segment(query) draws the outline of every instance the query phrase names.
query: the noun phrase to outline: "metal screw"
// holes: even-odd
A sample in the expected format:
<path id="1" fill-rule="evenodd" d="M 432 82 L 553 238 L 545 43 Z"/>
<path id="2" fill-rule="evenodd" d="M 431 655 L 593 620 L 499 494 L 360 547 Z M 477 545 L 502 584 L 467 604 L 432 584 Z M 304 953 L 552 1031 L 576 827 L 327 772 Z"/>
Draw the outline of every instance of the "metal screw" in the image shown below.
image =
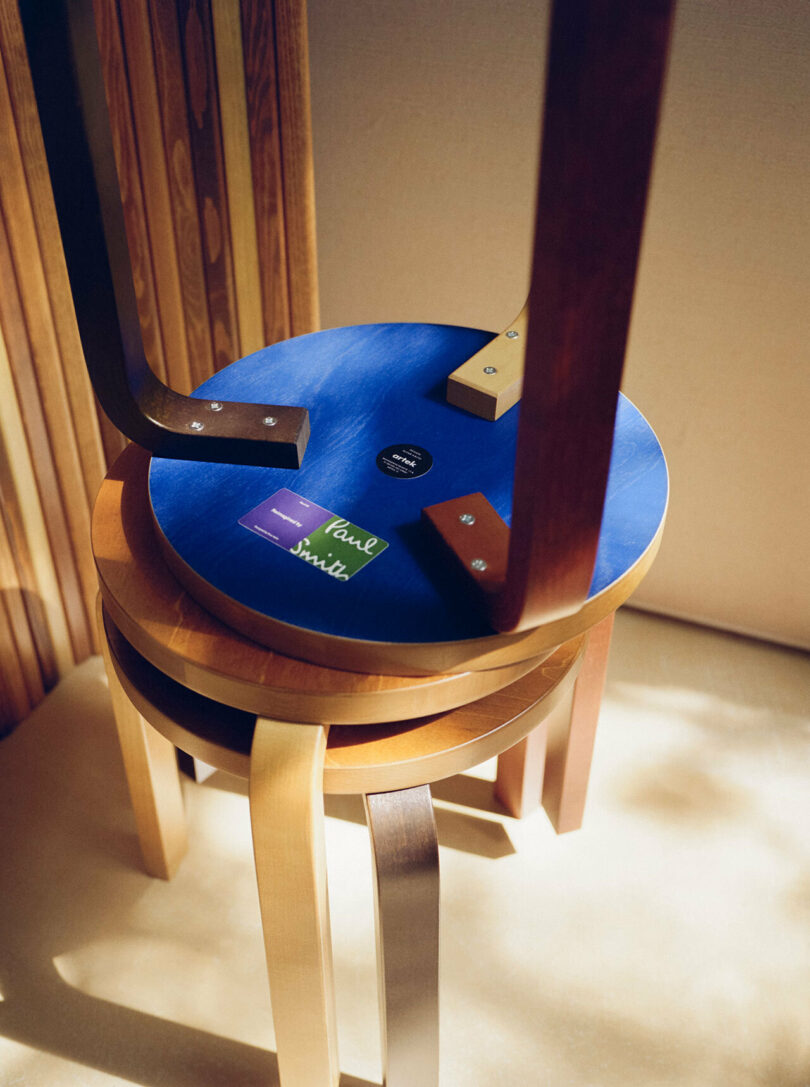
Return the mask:
<path id="1" fill-rule="evenodd" d="M 497 369 L 492 366 L 486 366 L 482 369 L 484 373 L 490 375 L 497 373 Z"/>
<path id="2" fill-rule="evenodd" d="M 487 562 L 483 559 L 479 558 L 476 558 L 471 561 L 471 567 L 478 571 L 482 571 L 486 570 L 488 566 Z"/>
<path id="3" fill-rule="evenodd" d="M 261 420 L 265 426 L 272 427 L 276 425 L 278 421 L 276 417 L 268 416 Z"/>
<path id="4" fill-rule="evenodd" d="M 215 401 L 209 403 L 208 406 L 209 410 L 214 412 L 218 412 L 223 410 L 223 403 Z"/>
<path id="5" fill-rule="evenodd" d="M 468 513 L 464 513 L 459 516 L 459 521 L 466 525 L 471 525 L 475 523 L 475 515 Z"/>
<path id="6" fill-rule="evenodd" d="M 200 431 L 204 429 L 204 424 L 200 421 L 194 420 L 196 421 L 191 421 L 188 425 L 191 430 Z"/>
<path id="7" fill-rule="evenodd" d="M 516 330 L 510 330 L 506 332 L 506 337 L 510 339 L 515 339 L 519 337 L 519 332 Z"/>

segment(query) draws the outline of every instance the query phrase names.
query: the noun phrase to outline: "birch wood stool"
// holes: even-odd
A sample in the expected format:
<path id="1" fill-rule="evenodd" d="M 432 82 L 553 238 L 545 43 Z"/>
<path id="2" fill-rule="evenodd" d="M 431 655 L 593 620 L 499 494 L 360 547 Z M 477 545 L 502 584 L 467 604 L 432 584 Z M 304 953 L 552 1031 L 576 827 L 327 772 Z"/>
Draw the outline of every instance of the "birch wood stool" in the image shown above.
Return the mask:
<path id="1" fill-rule="evenodd" d="M 331 1087 L 338 1079 L 323 836 L 323 791 L 364 794 L 374 853 L 377 888 L 381 1013 L 387 1087 L 436 1084 L 438 1063 L 438 857 L 428 783 L 462 771 L 498 754 L 507 762 L 500 789 L 520 808 L 528 789 L 537 797 L 545 761 L 543 721 L 561 721 L 553 790 L 557 813 L 582 808 L 595 722 L 593 688 L 598 686 L 605 645 L 588 657 L 586 632 L 580 632 L 550 653 L 478 671 L 415 676 L 351 673 L 293 659 L 251 641 L 202 608 L 175 579 L 160 553 L 147 497 L 148 454 L 134 445 L 125 450 L 101 487 L 94 514 L 93 543 L 105 613 L 102 625 L 115 712 L 145 865 L 151 874 L 169 878 L 185 851 L 185 830 L 173 746 L 208 763 L 249 778 L 251 816 L 281 1081 L 284 1087 Z M 597 625 L 597 644 L 612 620 L 611 597 Z"/>

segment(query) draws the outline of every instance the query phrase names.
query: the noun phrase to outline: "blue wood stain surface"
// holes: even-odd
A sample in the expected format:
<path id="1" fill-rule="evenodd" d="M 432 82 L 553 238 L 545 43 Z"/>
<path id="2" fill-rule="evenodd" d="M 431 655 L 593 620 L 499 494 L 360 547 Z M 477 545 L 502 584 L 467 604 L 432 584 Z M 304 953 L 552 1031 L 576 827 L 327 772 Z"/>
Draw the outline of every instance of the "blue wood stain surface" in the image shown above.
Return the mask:
<path id="1" fill-rule="evenodd" d="M 421 507 L 480 490 L 508 523 L 510 518 L 518 407 L 492 423 L 445 403 L 446 376 L 488 342 L 493 334 L 461 327 L 414 324 L 380 324 L 330 330 L 285 341 L 236 362 L 201 385 L 195 395 L 207 399 L 302 405 L 310 410 L 312 435 L 300 470 L 152 459 L 149 492 L 156 520 L 175 552 L 202 577 L 228 596 L 261 613 L 308 630 L 371 641 L 441 642 L 493 633 L 420 521 Z M 668 485 L 665 461 L 656 437 L 635 406 L 620 398 L 604 518 L 590 596 L 604 590 L 634 564 L 651 542 L 665 513 Z M 339 581 L 240 525 L 239 519 L 283 487 L 387 541 L 389 547 L 346 581 Z M 433 468 L 417 478 L 393 478 L 378 469 L 375 458 L 384 448 L 400 443 L 421 446 L 433 456 Z"/>

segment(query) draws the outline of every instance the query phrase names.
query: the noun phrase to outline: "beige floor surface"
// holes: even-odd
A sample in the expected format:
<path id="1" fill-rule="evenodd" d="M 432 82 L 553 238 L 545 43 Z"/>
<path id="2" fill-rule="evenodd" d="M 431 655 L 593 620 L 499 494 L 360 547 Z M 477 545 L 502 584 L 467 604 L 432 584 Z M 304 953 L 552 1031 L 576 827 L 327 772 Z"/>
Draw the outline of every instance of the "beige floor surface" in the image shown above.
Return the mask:
<path id="1" fill-rule="evenodd" d="M 630 611 L 618 618 L 585 828 L 557 839 L 542 812 L 520 823 L 499 814 L 491 798 L 492 763 L 435 787 L 443 882 L 442 1087 L 810 1087 L 810 657 Z M 74 671 L 12 736 L 0 743 L 0 1081 L 1 1087 L 107 1087 L 128 1082 L 153 1087 L 273 1087 L 277 1080 L 244 786 L 218 773 L 206 785 L 186 784 L 192 847 L 176 879 L 167 885 L 142 875 L 100 661 L 93 659 Z M 365 1087 L 380 1082 L 369 849 L 359 799 L 332 798 L 327 821 L 343 1087 Z"/>

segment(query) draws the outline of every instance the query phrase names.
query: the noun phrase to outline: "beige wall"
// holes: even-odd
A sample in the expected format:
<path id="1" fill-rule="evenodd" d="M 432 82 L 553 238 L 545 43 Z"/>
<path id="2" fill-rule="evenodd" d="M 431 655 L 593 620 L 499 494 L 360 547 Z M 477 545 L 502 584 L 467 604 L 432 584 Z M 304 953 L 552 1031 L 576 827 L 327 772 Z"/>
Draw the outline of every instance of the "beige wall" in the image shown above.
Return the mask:
<path id="1" fill-rule="evenodd" d="M 678 10 L 624 387 L 649 418 L 663 441 L 672 473 L 672 504 L 664 545 L 652 573 L 633 600 L 641 606 L 798 645 L 810 646 L 810 440 L 810 4 L 801 0 L 681 0 Z M 423 320 L 501 328 L 518 310 L 526 293 L 547 6 L 524 0 L 350 0 L 309 0 L 322 312 L 324 326 L 380 320 Z"/>

